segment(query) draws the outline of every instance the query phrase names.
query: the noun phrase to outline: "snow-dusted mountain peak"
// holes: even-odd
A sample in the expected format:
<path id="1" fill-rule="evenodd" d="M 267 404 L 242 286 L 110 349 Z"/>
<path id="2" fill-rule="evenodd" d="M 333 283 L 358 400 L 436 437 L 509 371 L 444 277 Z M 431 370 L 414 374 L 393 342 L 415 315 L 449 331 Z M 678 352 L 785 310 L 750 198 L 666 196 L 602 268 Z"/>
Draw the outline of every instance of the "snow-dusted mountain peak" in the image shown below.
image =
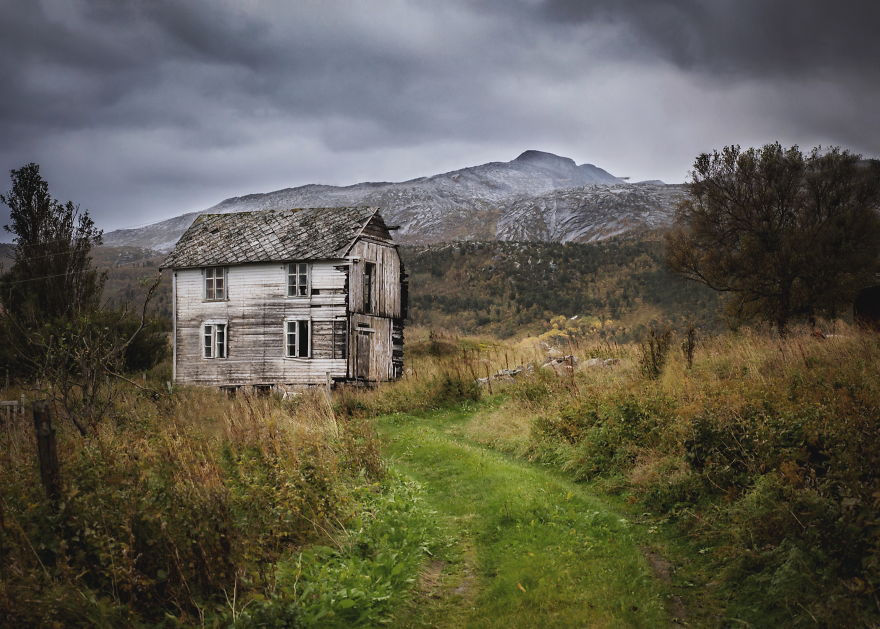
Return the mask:
<path id="1" fill-rule="evenodd" d="M 555 154 L 537 150 L 532 149 L 524 151 L 512 161 L 519 163 L 527 163 L 559 170 L 570 170 L 577 167 L 575 161 L 571 158 L 559 156 Z"/>
<path id="2" fill-rule="evenodd" d="M 116 231 L 105 234 L 104 244 L 136 246 L 168 251 L 199 214 L 309 207 L 357 206 L 362 205 L 380 207 L 387 223 L 401 226 L 395 237 L 402 243 L 426 243 L 473 239 L 574 241 L 600 239 L 610 234 L 669 221 L 671 204 L 681 193 L 675 187 L 631 184 L 592 164 L 577 165 L 572 159 L 537 150 L 527 150 L 509 162 L 493 162 L 402 182 L 367 182 L 346 186 L 312 184 L 265 193 L 253 193 L 227 199 L 201 212 L 193 212 L 142 228 Z"/>

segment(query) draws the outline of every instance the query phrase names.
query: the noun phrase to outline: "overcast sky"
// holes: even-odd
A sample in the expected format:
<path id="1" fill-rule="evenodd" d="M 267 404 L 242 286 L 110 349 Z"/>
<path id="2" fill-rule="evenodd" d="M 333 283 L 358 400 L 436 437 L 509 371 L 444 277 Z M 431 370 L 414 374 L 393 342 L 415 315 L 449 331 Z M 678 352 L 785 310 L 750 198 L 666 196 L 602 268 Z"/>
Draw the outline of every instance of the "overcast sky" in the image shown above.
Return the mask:
<path id="1" fill-rule="evenodd" d="M 227 197 L 311 183 L 347 184 L 368 180 L 402 180 L 491 161 L 507 161 L 531 147 L 599 165 L 617 176 L 683 181 L 696 153 L 729 144 L 758 145 L 774 140 L 804 146 L 836 144 L 870 156 L 880 156 L 880 3 L 870 0 L 493 0 L 470 2 L 450 0 L 270 1 L 251 0 L 0 0 L 0 166 L 5 173 L 32 160 L 39 163 L 55 197 L 77 201 L 106 230 L 145 224 L 209 206 Z M 0 224 L 7 223 L 8 211 L 0 208 Z M 4 173 L 0 189 L 10 188 Z"/>

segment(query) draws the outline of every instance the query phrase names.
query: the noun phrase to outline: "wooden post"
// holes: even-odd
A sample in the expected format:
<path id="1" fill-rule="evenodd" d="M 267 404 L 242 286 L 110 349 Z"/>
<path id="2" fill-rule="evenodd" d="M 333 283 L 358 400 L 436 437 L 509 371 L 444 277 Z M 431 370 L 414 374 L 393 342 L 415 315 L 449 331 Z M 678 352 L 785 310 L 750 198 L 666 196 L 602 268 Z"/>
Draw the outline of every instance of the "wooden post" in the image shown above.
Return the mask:
<path id="1" fill-rule="evenodd" d="M 485 367 L 487 375 L 487 383 L 489 394 L 491 395 L 493 394 L 491 380 L 492 380 L 490 372 L 489 365 L 485 363 Z"/>
<path id="2" fill-rule="evenodd" d="M 47 498 L 56 506 L 60 496 L 60 472 L 57 454 L 55 430 L 52 424 L 50 405 L 44 399 L 33 403 L 33 416 L 40 469 L 41 479 Z"/>

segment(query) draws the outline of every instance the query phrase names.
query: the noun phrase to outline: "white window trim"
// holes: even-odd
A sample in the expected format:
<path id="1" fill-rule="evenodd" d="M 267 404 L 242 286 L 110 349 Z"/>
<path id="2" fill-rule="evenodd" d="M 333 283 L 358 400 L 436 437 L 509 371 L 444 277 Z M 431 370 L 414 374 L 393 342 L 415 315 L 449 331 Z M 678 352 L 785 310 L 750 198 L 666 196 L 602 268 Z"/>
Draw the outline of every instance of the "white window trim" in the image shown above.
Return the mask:
<path id="1" fill-rule="evenodd" d="M 209 360 L 219 359 L 224 360 L 229 357 L 229 329 L 228 320 L 224 319 L 210 319 L 203 321 L 200 327 L 200 334 L 199 338 L 200 350 L 202 359 Z M 216 325 L 224 325 L 224 356 L 221 358 L 217 358 Z M 212 356 L 205 356 L 205 345 L 204 341 L 206 335 L 205 330 L 206 326 L 212 326 L 211 336 L 212 340 L 211 349 L 212 347 Z"/>
<path id="2" fill-rule="evenodd" d="M 284 264 L 285 294 L 288 299 L 295 299 L 299 300 L 311 298 L 312 288 L 312 262 L 297 261 L 292 261 Z M 293 265 L 298 265 L 301 264 L 306 264 L 306 295 L 290 295 L 290 267 Z M 298 272 L 294 275 L 298 275 Z"/>
<path id="3" fill-rule="evenodd" d="M 285 317 L 283 329 L 283 348 L 282 346 L 283 357 L 288 360 L 311 360 L 313 351 L 313 327 L 311 318 L 304 316 L 298 317 Z M 288 354 L 288 324 L 292 322 L 298 323 L 303 321 L 307 322 L 308 326 L 309 343 L 307 356 L 293 356 Z M 296 334 L 296 339 L 295 346 L 298 352 L 299 344 L 299 326 L 295 326 Z"/>
<path id="4" fill-rule="evenodd" d="M 215 266 L 202 267 L 202 291 L 203 301 L 214 302 L 219 302 L 228 301 L 229 295 L 228 266 L 214 265 Z M 224 296 L 221 298 L 208 298 L 207 293 L 207 268 L 221 268 L 223 271 L 223 276 Z"/>

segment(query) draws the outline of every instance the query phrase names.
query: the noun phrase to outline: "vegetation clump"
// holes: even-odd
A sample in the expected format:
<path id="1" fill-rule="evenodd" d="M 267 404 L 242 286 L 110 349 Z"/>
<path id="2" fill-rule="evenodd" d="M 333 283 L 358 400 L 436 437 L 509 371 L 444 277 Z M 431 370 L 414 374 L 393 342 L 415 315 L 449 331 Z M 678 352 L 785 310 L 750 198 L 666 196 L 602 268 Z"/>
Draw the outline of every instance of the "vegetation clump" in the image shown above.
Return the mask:
<path id="1" fill-rule="evenodd" d="M 289 608 L 297 626 L 325 626 L 327 617 L 348 620 L 362 616 L 366 626 L 387 615 L 389 606 L 409 587 L 418 558 L 429 543 L 428 521 L 418 510 L 417 489 L 385 475 L 372 428 L 361 421 L 337 422 L 320 396 L 307 395 L 293 402 L 243 396 L 230 400 L 220 393 L 184 390 L 161 398 L 129 392 L 119 395 L 112 421 L 103 422 L 88 438 L 63 425 L 57 438 L 63 485 L 57 505 L 43 496 L 34 459 L 33 431 L 25 422 L 8 425 L 0 435 L 0 545 L 4 558 L 0 579 L 0 617 L 14 626 L 119 626 L 156 625 L 185 626 L 226 625 Z M 292 565 L 303 572 L 298 583 L 292 576 Z M 387 535 L 391 530 L 401 531 L 401 540 Z"/>
<path id="2" fill-rule="evenodd" d="M 688 370 L 688 356 L 671 353 L 657 377 L 644 372 L 636 347 L 620 370 L 581 371 L 570 385 L 541 375 L 513 383 L 499 410 L 476 416 L 469 429 L 474 439 L 562 469 L 604 491 L 626 494 L 659 520 L 672 519 L 702 552 L 707 572 L 715 572 L 729 616 L 759 625 L 832 626 L 843 616 L 867 627 L 880 622 L 875 596 L 880 588 L 880 557 L 872 524 L 880 518 L 877 497 L 880 487 L 880 392 L 875 375 L 880 364 L 880 338 L 841 325 L 838 334 L 822 339 L 795 329 L 785 338 L 747 331 L 701 340 Z M 525 441 L 510 426 L 518 421 L 531 431 Z M 493 430 L 498 415 L 506 419 Z"/>

